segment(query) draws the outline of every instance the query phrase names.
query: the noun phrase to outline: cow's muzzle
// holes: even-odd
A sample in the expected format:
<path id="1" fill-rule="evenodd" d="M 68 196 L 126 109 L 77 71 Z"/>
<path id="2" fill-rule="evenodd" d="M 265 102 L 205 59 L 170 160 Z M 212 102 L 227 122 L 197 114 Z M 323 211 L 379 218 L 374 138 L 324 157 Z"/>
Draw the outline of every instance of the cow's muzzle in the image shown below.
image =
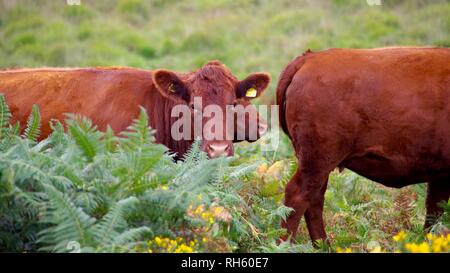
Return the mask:
<path id="1" fill-rule="evenodd" d="M 205 145 L 205 151 L 210 158 L 215 158 L 223 155 L 227 156 L 231 156 L 234 154 L 233 145 L 231 142 L 225 141 L 211 141 Z"/>

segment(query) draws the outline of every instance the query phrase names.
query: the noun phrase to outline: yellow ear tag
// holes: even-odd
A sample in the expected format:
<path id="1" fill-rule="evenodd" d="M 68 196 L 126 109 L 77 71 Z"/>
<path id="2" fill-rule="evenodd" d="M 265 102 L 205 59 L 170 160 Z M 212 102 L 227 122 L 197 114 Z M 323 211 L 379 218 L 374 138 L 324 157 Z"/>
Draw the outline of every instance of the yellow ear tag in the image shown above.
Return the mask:
<path id="1" fill-rule="evenodd" d="M 251 98 L 252 98 L 256 97 L 257 93 L 257 90 L 256 89 L 252 87 L 253 88 L 249 88 L 246 92 L 246 95 L 244 96 Z"/>
<path id="2" fill-rule="evenodd" d="M 169 92 L 174 93 L 175 93 L 175 89 L 173 84 L 170 84 L 168 87 Z"/>

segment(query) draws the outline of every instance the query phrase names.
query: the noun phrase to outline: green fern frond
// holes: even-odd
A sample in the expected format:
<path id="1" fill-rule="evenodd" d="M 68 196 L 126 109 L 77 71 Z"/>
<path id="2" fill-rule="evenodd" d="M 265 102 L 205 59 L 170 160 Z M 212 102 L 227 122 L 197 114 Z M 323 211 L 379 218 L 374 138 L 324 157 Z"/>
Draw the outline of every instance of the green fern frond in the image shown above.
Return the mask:
<path id="1" fill-rule="evenodd" d="M 85 212 L 90 214 L 94 213 L 96 208 L 98 208 L 99 204 L 99 200 L 100 198 L 93 192 L 83 191 L 79 191 L 81 192 L 76 193 L 74 198 L 74 202 L 76 205 L 82 207 Z"/>
<path id="2" fill-rule="evenodd" d="M 35 157 L 36 161 L 43 163 L 44 162 L 49 162 L 52 166 L 52 170 L 60 175 L 65 177 L 70 180 L 72 184 L 81 187 L 86 184 L 82 177 L 77 172 L 77 170 L 73 163 L 69 162 L 70 158 L 58 157 L 53 156 L 43 153 L 36 153 Z"/>
<path id="3" fill-rule="evenodd" d="M 15 186 L 14 179 L 15 174 L 14 169 L 10 167 L 5 167 L 7 168 L 2 168 L 2 173 L 0 177 L 0 196 L 12 194 L 14 190 Z"/>
<path id="4" fill-rule="evenodd" d="M 154 132 L 149 126 L 147 112 L 143 107 L 140 107 L 140 113 L 137 119 L 134 120 L 132 124 L 128 127 L 126 131 L 122 132 L 121 134 L 126 137 L 122 142 L 125 149 L 133 150 L 142 145 L 148 144 L 154 142 L 155 140 L 153 136 Z"/>
<path id="5" fill-rule="evenodd" d="M 291 161 L 288 161 L 288 165 L 285 169 L 282 174 L 282 177 L 280 181 L 282 185 L 286 185 L 290 180 L 293 176 L 297 170 L 297 163 L 293 161 L 289 160 Z"/>
<path id="6" fill-rule="evenodd" d="M 183 164 L 188 166 L 193 164 L 197 161 L 200 156 L 201 152 L 200 145 L 200 140 L 195 140 L 192 144 L 190 148 L 188 150 L 183 156 L 183 162 L 185 163 Z"/>
<path id="7" fill-rule="evenodd" d="M 90 235 L 88 231 L 89 227 L 93 225 L 95 219 L 86 214 L 82 209 L 74 204 L 69 196 L 61 192 L 54 187 L 48 184 L 44 184 L 44 188 L 48 199 L 47 206 L 47 210 L 44 215 L 44 221 L 52 226 L 39 232 L 38 237 L 39 235 L 38 243 L 43 244 L 42 250 L 47 250 L 59 252 L 68 252 L 67 245 L 70 241 L 77 242 L 82 245 L 90 241 Z"/>
<path id="8" fill-rule="evenodd" d="M 101 133 L 97 131 L 97 127 L 93 125 L 91 120 L 83 117 L 81 118 L 73 115 L 69 115 L 72 119 L 67 120 L 69 131 L 71 135 L 88 160 L 92 161 L 93 159 L 101 149 L 101 143 L 100 139 L 101 137 Z"/>
<path id="9" fill-rule="evenodd" d="M 105 151 L 110 152 L 114 152 L 116 149 L 117 141 L 115 135 L 114 137 L 114 132 L 110 125 L 108 125 L 104 135 L 104 139 L 103 140 L 105 148 Z"/>
<path id="10" fill-rule="evenodd" d="M 15 136 L 19 136 L 20 132 L 20 124 L 21 123 L 17 122 L 13 125 L 10 125 L 9 128 L 9 134 Z"/>
<path id="11" fill-rule="evenodd" d="M 11 115 L 9 108 L 6 102 L 5 98 L 3 94 L 0 94 L 0 128 L 4 128 L 8 126 L 10 121 Z"/>
<path id="12" fill-rule="evenodd" d="M 40 117 L 39 107 L 36 105 L 32 105 L 32 110 L 27 122 L 27 126 L 24 133 L 23 137 L 30 140 L 34 142 L 37 141 L 38 138 L 40 134 L 40 123 L 41 115 Z"/>
<path id="13" fill-rule="evenodd" d="M 154 167 L 161 159 L 164 155 L 165 149 L 145 149 L 144 151 L 140 151 L 132 152 L 132 151 L 124 153 L 124 158 L 126 158 L 125 162 L 129 169 L 132 180 L 138 180 L 142 177 Z"/>
<path id="14" fill-rule="evenodd" d="M 65 143 L 64 139 L 67 138 L 67 135 L 65 134 L 64 127 L 60 121 L 53 119 L 52 119 L 49 124 L 51 129 L 52 129 L 52 133 L 51 133 L 49 138 L 51 141 L 53 145 L 61 145 L 65 144 Z"/>
<path id="15" fill-rule="evenodd" d="M 200 145 L 200 140 L 195 140 L 191 146 L 188 150 L 183 156 L 183 161 L 177 164 L 179 168 L 178 173 L 184 173 L 188 171 L 197 165 L 205 163 L 208 159 L 206 153 L 201 150 Z"/>
<path id="16" fill-rule="evenodd" d="M 12 146 L 19 140 L 18 137 L 20 134 L 20 126 L 19 122 L 17 122 L 13 125 L 9 125 L 9 127 L 7 128 L 0 128 L 0 151 L 4 151 L 8 149 Z"/>
<path id="17" fill-rule="evenodd" d="M 42 170 L 38 167 L 25 160 L 19 159 L 10 159 L 0 158 L 0 162 L 5 163 L 5 165 L 9 165 L 10 166 L 14 169 L 16 174 L 15 179 L 19 181 L 22 181 L 28 179 L 41 180 L 45 180 L 49 179 L 49 177 L 47 173 Z"/>
<path id="18" fill-rule="evenodd" d="M 103 218 L 101 221 L 95 224 L 92 231 L 96 241 L 100 245 L 106 245 L 114 241 L 116 236 L 118 236 L 118 231 L 125 230 L 127 227 L 127 223 L 123 216 L 124 212 L 127 208 L 129 206 L 136 203 L 137 199 L 134 197 L 129 197 L 129 198 L 121 200 L 115 204 Z"/>
<path id="19" fill-rule="evenodd" d="M 138 240 L 146 233 L 152 232 L 151 231 L 151 229 L 147 227 L 141 227 L 137 228 L 134 228 L 128 229 L 121 233 L 115 237 L 114 242 L 117 245 L 124 245 L 130 242 L 134 242 Z"/>
<path id="20" fill-rule="evenodd" d="M 232 179 L 236 179 L 249 175 L 251 175 L 255 170 L 261 163 L 261 161 L 257 161 L 255 162 L 250 162 L 252 163 L 237 165 L 239 166 L 230 167 L 227 173 L 227 176 Z"/>
<path id="21" fill-rule="evenodd" d="M 3 139 L 6 134 L 7 136 L 8 132 L 8 128 L 11 116 L 8 105 L 7 104 L 5 98 L 3 94 L 0 94 L 0 139 Z M 2 146 L 2 150 L 4 149 Z"/>

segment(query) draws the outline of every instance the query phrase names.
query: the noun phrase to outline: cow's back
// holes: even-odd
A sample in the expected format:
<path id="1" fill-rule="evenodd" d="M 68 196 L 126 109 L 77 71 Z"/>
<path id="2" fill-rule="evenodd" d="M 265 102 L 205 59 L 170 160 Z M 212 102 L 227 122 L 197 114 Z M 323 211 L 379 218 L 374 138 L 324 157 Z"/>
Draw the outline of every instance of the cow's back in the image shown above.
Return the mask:
<path id="1" fill-rule="evenodd" d="M 302 142 L 298 138 L 307 136 L 307 131 L 317 136 L 316 145 L 321 146 L 321 140 L 335 139 L 329 145 L 330 154 L 337 151 L 342 155 L 341 167 L 347 167 L 375 180 L 383 181 L 387 184 L 418 182 L 450 175 L 450 105 L 450 50 L 435 48 L 387 48 L 366 50 L 334 49 L 316 53 L 309 53 L 295 61 L 302 64 L 291 76 L 288 87 L 282 92 L 277 91 L 277 96 L 283 95 L 286 106 L 284 117 L 288 132 L 294 142 Z"/>
<path id="2" fill-rule="evenodd" d="M 146 95 L 148 98 L 152 86 L 151 73 L 147 71 L 127 68 L 99 68 L 61 69 L 45 68 L 41 69 L 28 69 L 8 70 L 0 72 L 0 93 L 4 94 L 13 116 L 12 122 L 20 121 L 23 130 L 33 104 L 37 104 L 40 108 L 42 124 L 42 136 L 46 136 L 51 131 L 48 122 L 51 118 L 63 121 L 67 118 L 65 113 L 76 113 L 90 118 L 103 131 L 108 123 L 116 131 L 123 131 L 139 113 L 138 105 L 144 105 Z"/>

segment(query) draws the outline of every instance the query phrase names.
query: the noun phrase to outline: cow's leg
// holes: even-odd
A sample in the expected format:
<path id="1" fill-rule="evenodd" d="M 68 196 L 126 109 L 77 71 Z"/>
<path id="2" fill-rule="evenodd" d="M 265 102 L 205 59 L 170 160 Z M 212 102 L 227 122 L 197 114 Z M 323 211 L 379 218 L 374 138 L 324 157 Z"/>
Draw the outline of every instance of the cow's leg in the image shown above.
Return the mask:
<path id="1" fill-rule="evenodd" d="M 438 217 L 442 214 L 443 210 L 438 204 L 443 201 L 448 202 L 450 195 L 450 186 L 444 182 L 440 181 L 438 182 L 428 182 L 428 189 L 426 201 L 426 205 L 427 211 L 425 223 L 424 227 L 427 229 L 431 227 L 435 222 Z"/>
<path id="2" fill-rule="evenodd" d="M 315 207 L 311 209 L 311 216 L 318 217 L 322 218 L 321 212 L 323 208 L 323 196 L 322 192 L 325 187 L 326 189 L 326 183 L 329 172 L 308 172 L 301 168 L 299 163 L 299 168 L 294 176 L 287 185 L 285 191 L 285 205 L 294 209 L 294 211 L 290 214 L 286 220 L 282 222 L 282 227 L 287 229 L 289 235 L 291 235 L 291 240 L 294 240 L 296 235 L 299 224 L 301 218 L 308 208 L 315 206 L 322 207 L 318 209 Z M 316 218 L 310 223 L 317 224 L 321 224 L 323 230 L 323 221 Z M 321 230 L 317 232 L 314 228 L 314 238 Z M 284 240 L 287 238 L 281 238 Z"/>
<path id="3" fill-rule="evenodd" d="M 290 138 L 294 147 L 298 161 L 298 168 L 296 173 L 287 185 L 285 191 L 285 205 L 294 209 L 282 225 L 294 241 L 301 217 L 307 212 L 308 229 L 313 240 L 326 237 L 322 216 L 324 194 L 330 172 L 338 166 L 352 150 L 355 142 L 352 132 L 353 127 L 345 128 L 342 121 L 336 126 L 336 117 L 323 105 L 319 102 L 313 104 L 309 103 L 300 103 L 303 99 L 303 95 L 307 96 L 306 100 L 310 99 L 309 95 L 315 94 L 315 90 L 307 90 L 303 89 L 297 93 L 293 90 L 295 84 L 289 90 L 292 95 L 291 99 L 286 98 L 286 121 Z M 342 134 L 345 130 L 346 135 Z"/>
<path id="4" fill-rule="evenodd" d="M 328 181 L 327 179 L 320 191 L 319 196 L 313 198 L 308 208 L 305 213 L 305 218 L 310 237 L 313 243 L 319 240 L 323 240 L 326 241 L 327 237 L 324 226 L 323 216 L 324 198 L 325 193 L 327 188 Z"/>

